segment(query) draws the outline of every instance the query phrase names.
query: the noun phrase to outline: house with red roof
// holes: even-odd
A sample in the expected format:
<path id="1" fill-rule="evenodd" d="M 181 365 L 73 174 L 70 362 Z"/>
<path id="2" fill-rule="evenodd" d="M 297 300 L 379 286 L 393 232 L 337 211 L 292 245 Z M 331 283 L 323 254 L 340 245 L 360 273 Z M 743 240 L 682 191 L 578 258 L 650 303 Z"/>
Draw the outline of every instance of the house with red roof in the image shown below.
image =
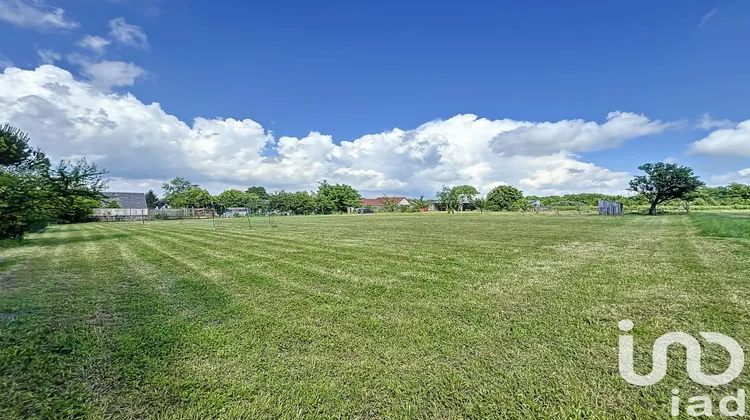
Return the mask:
<path id="1" fill-rule="evenodd" d="M 406 206 L 411 205 L 409 201 L 406 197 L 400 196 L 384 196 L 376 198 L 363 198 L 361 203 L 363 208 L 371 208 L 375 210 L 381 209 L 389 205 L 396 206 Z"/>

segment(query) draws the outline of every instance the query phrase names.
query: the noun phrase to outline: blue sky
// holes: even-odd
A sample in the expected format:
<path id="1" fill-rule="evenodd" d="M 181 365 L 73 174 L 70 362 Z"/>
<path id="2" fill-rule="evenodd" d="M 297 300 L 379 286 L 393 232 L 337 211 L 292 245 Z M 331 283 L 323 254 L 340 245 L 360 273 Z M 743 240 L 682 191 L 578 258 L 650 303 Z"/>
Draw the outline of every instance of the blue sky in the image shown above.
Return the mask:
<path id="1" fill-rule="evenodd" d="M 158 184 L 175 170 L 215 189 L 259 183 L 286 189 L 310 188 L 317 177 L 350 182 L 369 192 L 430 194 L 439 183 L 475 182 L 485 189 L 497 183 L 519 184 L 524 190 L 544 193 L 582 190 L 623 191 L 623 182 L 642 162 L 669 159 L 692 165 L 708 182 L 750 181 L 750 131 L 740 123 L 750 118 L 750 55 L 744 53 L 750 34 L 750 1 L 635 1 L 625 2 L 491 1 L 445 2 L 436 1 L 206 2 L 140 0 L 96 1 L 0 0 L 0 62 L 30 73 L 44 62 L 73 74 L 71 83 L 91 84 L 104 95 L 132 95 L 145 106 L 157 101 L 164 113 L 185 123 L 188 131 L 177 140 L 183 150 L 164 171 L 144 170 L 133 162 L 123 163 L 89 142 L 98 141 L 81 134 L 98 128 L 76 126 L 68 142 L 53 140 L 20 113 L 20 98 L 28 97 L 33 89 L 5 95 L 15 111 L 0 116 L 27 130 L 60 157 L 84 155 L 101 159 L 116 178 L 114 185 L 132 189 Z M 408 135 L 393 133 L 395 127 L 425 137 L 431 129 L 417 130 L 422 124 L 446 122 L 463 113 L 494 121 L 509 120 L 537 124 L 562 122 L 563 136 L 596 136 L 584 146 L 563 139 L 559 150 L 523 151 L 536 166 L 524 167 L 488 136 L 498 136 L 467 126 L 461 130 L 435 129 L 446 143 L 434 143 L 432 152 L 416 146 Z M 331 147 L 379 133 L 390 133 L 415 155 L 417 163 L 403 160 L 403 147 L 380 151 L 377 157 Z M 657 128 L 594 133 L 584 125 L 571 131 L 568 122 L 580 120 L 601 126 L 614 111 L 632 113 L 662 124 Z M 253 122 L 231 134 L 212 125 L 214 145 L 195 140 L 197 116 L 224 127 L 229 118 Z M 134 160 L 141 153 L 157 153 L 159 138 L 140 139 L 129 146 Z M 522 133 L 528 142 L 554 141 L 557 131 Z M 481 160 L 475 146 L 482 142 L 504 158 Z M 108 43 L 99 50 L 77 46 L 87 34 Z M 75 116 L 74 111 L 60 108 L 46 111 L 51 119 Z M 245 143 L 259 147 L 254 159 L 238 157 Z M 330 144 L 309 136 L 311 131 L 330 136 Z M 205 158 L 222 169 L 201 163 L 200 149 L 208 147 Z M 578 186 L 573 176 L 578 171 L 587 177 Z M 553 182 L 560 174 L 572 176 L 568 182 Z M 403 168 L 387 168 L 389 161 L 400 162 Z M 291 148 L 306 156 L 294 160 Z M 549 157 L 568 152 L 567 160 Z M 113 19 L 125 33 L 115 33 Z M 93 103 L 91 96 L 74 103 Z M 517 141 L 504 133 L 503 141 Z"/>

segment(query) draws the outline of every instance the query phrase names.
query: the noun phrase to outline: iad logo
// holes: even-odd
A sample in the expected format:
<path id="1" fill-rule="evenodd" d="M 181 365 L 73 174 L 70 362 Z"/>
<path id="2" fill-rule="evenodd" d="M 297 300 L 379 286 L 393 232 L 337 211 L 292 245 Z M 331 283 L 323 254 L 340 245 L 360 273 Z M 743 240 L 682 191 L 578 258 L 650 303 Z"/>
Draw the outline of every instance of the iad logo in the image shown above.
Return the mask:
<path id="1" fill-rule="evenodd" d="M 744 364 L 744 352 L 740 345 L 732 338 L 718 332 L 703 332 L 699 333 L 707 342 L 720 345 L 726 349 L 730 356 L 729 366 L 722 374 L 712 375 L 703 373 L 701 366 L 701 357 L 702 349 L 698 340 L 689 334 L 678 332 L 670 332 L 659 337 L 653 345 L 652 354 L 652 371 L 646 375 L 635 374 L 633 358 L 634 350 L 633 337 L 629 335 L 619 335 L 619 370 L 622 377 L 629 383 L 640 386 L 648 386 L 656 383 L 663 379 L 667 371 L 667 358 L 669 345 L 678 344 L 686 348 L 687 355 L 686 366 L 687 373 L 691 380 L 702 385 L 715 386 L 727 384 L 737 378 L 743 370 Z M 633 322 L 629 320 L 623 320 L 618 323 L 620 331 L 629 332 L 633 327 Z"/>
<path id="2" fill-rule="evenodd" d="M 635 372 L 633 359 L 634 351 L 633 337 L 629 335 L 619 335 L 619 372 L 626 381 L 634 385 L 643 386 L 650 386 L 660 381 L 665 377 L 667 370 L 667 359 L 669 346 L 675 344 L 683 346 L 686 350 L 686 371 L 691 380 L 699 384 L 707 386 L 715 386 L 728 384 L 740 375 L 744 366 L 744 351 L 737 341 L 723 334 L 715 332 L 699 332 L 700 336 L 709 343 L 721 345 L 729 354 L 730 358 L 728 369 L 719 374 L 705 374 L 701 367 L 701 358 L 702 350 L 700 342 L 694 336 L 681 332 L 670 332 L 661 336 L 654 342 L 652 350 L 652 371 L 646 375 L 640 375 Z M 719 405 L 719 412 L 725 416 L 745 416 L 745 390 L 739 389 L 736 397 L 731 395 L 722 398 Z M 688 399 L 687 414 L 691 416 L 713 416 L 712 401 L 708 396 L 696 396 Z M 680 413 L 680 403 L 679 390 L 673 389 L 671 401 L 672 415 L 677 417 Z M 617 325 L 622 332 L 630 332 L 633 328 L 633 322 L 629 320 L 622 320 Z M 734 403 L 735 408 L 729 408 L 730 403 Z"/>

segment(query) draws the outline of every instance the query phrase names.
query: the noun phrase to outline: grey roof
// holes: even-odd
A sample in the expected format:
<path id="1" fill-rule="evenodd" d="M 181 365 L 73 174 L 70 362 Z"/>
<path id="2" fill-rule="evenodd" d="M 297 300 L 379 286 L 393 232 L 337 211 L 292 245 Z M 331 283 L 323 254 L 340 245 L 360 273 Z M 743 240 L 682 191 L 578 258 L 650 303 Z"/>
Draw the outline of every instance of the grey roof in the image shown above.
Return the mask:
<path id="1" fill-rule="evenodd" d="M 114 199 L 120 204 L 120 208 L 127 209 L 143 209 L 147 208 L 147 204 L 145 194 L 141 193 L 113 192 L 107 192 L 103 193 L 106 198 L 106 201 L 110 201 Z"/>

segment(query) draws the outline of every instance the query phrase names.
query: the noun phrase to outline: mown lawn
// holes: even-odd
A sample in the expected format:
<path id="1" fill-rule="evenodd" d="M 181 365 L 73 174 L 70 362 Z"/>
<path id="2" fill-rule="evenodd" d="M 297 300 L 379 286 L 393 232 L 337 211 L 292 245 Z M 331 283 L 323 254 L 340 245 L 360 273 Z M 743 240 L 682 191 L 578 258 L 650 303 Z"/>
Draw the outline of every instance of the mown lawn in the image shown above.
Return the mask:
<path id="1" fill-rule="evenodd" d="M 216 231 L 207 220 L 55 226 L 44 233 L 31 235 L 21 244 L 2 242 L 0 252 L 0 417 L 54 416 L 123 417 L 440 417 L 668 417 L 670 390 L 677 386 L 683 395 L 709 394 L 717 398 L 740 387 L 750 388 L 746 373 L 729 386 L 707 389 L 690 382 L 684 369 L 684 351 L 673 352 L 667 379 L 645 389 L 626 384 L 617 371 L 618 320 L 634 320 L 639 372 L 649 371 L 652 340 L 668 331 L 717 331 L 730 335 L 750 350 L 750 238 L 743 236 L 750 220 L 744 215 L 630 216 L 605 218 L 594 216 L 514 214 L 407 215 L 277 217 L 277 228 L 260 219 L 219 220 Z M 722 371 L 727 364 L 725 352 L 710 346 L 704 356 L 704 370 Z"/>

